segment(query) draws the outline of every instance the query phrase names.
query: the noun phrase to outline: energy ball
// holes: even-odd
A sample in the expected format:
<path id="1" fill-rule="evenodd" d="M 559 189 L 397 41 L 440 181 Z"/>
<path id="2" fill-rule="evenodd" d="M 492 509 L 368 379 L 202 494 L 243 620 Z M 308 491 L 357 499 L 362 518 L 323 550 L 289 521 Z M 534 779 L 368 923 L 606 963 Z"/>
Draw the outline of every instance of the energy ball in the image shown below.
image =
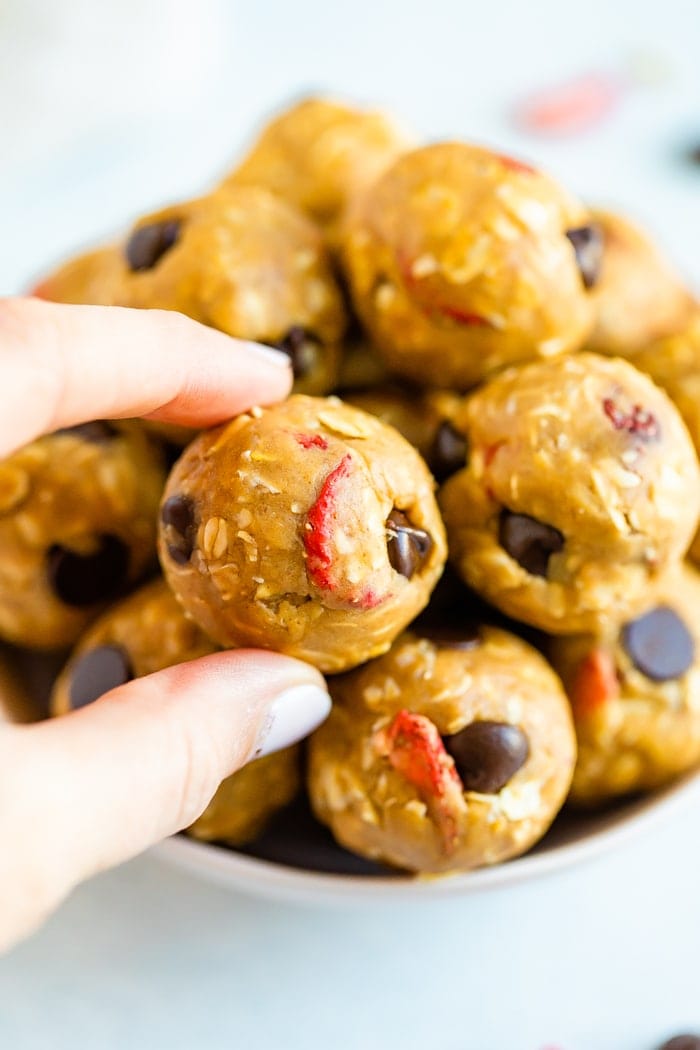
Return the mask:
<path id="1" fill-rule="evenodd" d="M 677 333 L 649 344 L 645 349 L 635 354 L 634 361 L 635 366 L 650 375 L 654 382 L 663 388 L 677 407 L 687 427 L 696 450 L 700 455 L 700 309 L 696 309 L 685 328 Z M 700 537 L 697 533 L 690 549 L 690 556 L 694 562 L 700 562 Z"/>
<path id="2" fill-rule="evenodd" d="M 598 283 L 592 291 L 592 299 L 596 316 L 595 326 L 587 345 L 590 350 L 629 358 L 650 342 L 683 328 L 692 309 L 692 297 L 673 268 L 644 231 L 620 215 L 595 210 L 592 215 L 603 237 L 603 260 Z"/>
<path id="3" fill-rule="evenodd" d="M 392 369 L 420 383 L 465 389 L 508 364 L 580 349 L 594 325 L 591 291 L 599 277 L 601 238 L 586 209 L 546 176 L 517 160 L 458 142 L 432 145 L 404 155 L 352 206 L 345 233 L 343 259 L 356 311 Z"/>
<path id="4" fill-rule="evenodd" d="M 186 618 L 164 580 L 159 578 L 144 585 L 104 613 L 83 635 L 54 686 L 51 699 L 52 715 L 62 715 L 88 705 L 107 692 L 134 679 L 153 673 L 178 663 L 196 659 L 217 651 L 217 646 L 209 640 L 197 626 Z"/>
<path id="5" fill-rule="evenodd" d="M 263 832 L 271 817 L 294 799 L 301 789 L 300 747 L 292 746 L 252 761 L 222 783 L 206 810 L 187 830 L 188 835 L 203 841 L 221 841 L 231 846 L 242 846 L 254 840 Z"/>
<path id="6" fill-rule="evenodd" d="M 307 213 L 317 222 L 332 231 L 341 218 L 348 202 L 364 188 L 372 183 L 411 144 L 407 134 L 383 113 L 360 110 L 321 98 L 311 98 L 302 101 L 282 113 L 264 128 L 256 144 L 242 163 L 225 181 L 225 186 L 254 185 L 265 187 Z"/>
<path id="7" fill-rule="evenodd" d="M 335 385 L 339 359 L 339 343 L 347 323 L 341 294 L 319 231 L 303 214 L 265 190 L 253 187 L 238 187 L 166 209 L 137 222 L 124 247 L 124 276 L 121 294 L 122 305 L 174 309 L 232 336 L 263 342 L 283 350 L 291 359 L 298 392 L 325 393 Z"/>
<path id="8" fill-rule="evenodd" d="M 37 440 L 0 463 L 0 637 L 29 648 L 50 649 L 70 645 L 105 604 L 136 581 L 155 559 L 157 510 L 165 479 L 165 466 L 160 452 L 137 424 L 96 422 L 63 430 Z"/>
<path id="9" fill-rule="evenodd" d="M 184 615 L 164 580 L 158 579 L 143 587 L 103 615 L 84 635 L 54 687 L 51 704 L 53 715 L 61 715 L 85 706 L 117 686 L 176 664 L 211 654 L 218 648 Z M 299 789 L 298 747 L 291 747 L 251 762 L 222 783 L 205 811 L 188 831 L 199 839 L 221 839 L 238 846 L 256 837 L 273 814 L 293 798 Z"/>
<path id="10" fill-rule="evenodd" d="M 399 431 L 420 453 L 427 463 L 437 480 L 442 481 L 466 464 L 468 450 L 465 437 L 450 422 L 450 416 L 458 410 L 461 400 L 458 395 L 446 391 L 430 390 L 422 392 L 404 387 L 388 385 L 346 395 L 345 400 L 359 408 L 376 416 Z"/>
<path id="11" fill-rule="evenodd" d="M 700 575 L 689 567 L 678 567 L 668 574 L 655 590 L 651 604 L 642 614 L 620 626 L 608 622 L 595 633 L 554 639 L 551 651 L 553 664 L 561 674 L 571 700 L 580 750 L 571 791 L 571 801 L 586 805 L 602 803 L 624 794 L 657 788 L 700 762 Z"/>
<path id="12" fill-rule="evenodd" d="M 276 650 L 304 659 L 326 672 L 344 671 L 386 650 L 396 636 L 424 607 L 445 563 L 444 530 L 433 494 L 434 481 L 418 454 L 398 433 L 375 418 L 333 398 L 321 399 L 297 395 L 269 409 L 257 408 L 195 439 L 177 462 L 168 480 L 161 510 L 159 550 L 166 577 L 186 612 L 221 646 L 252 646 Z"/>
<path id="13" fill-rule="evenodd" d="M 358 854 L 415 872 L 463 871 L 515 857 L 525 851 L 543 835 L 566 798 L 574 766 L 575 742 L 570 710 L 559 679 L 540 655 L 520 639 L 497 628 L 485 627 L 458 637 L 451 632 L 445 641 L 406 633 L 384 657 L 330 682 L 334 703 L 330 717 L 310 740 L 309 791 L 316 816 L 330 827 L 338 842 Z"/>
<path id="14" fill-rule="evenodd" d="M 469 442 L 468 465 L 448 479 L 439 495 L 454 565 L 466 583 L 508 615 L 555 634 L 595 631 L 606 620 L 622 622 L 644 606 L 649 588 L 671 564 L 681 559 L 695 531 L 700 503 L 700 469 L 687 429 L 668 396 L 628 362 L 587 353 L 508 369 L 467 399 L 452 421 Z"/>

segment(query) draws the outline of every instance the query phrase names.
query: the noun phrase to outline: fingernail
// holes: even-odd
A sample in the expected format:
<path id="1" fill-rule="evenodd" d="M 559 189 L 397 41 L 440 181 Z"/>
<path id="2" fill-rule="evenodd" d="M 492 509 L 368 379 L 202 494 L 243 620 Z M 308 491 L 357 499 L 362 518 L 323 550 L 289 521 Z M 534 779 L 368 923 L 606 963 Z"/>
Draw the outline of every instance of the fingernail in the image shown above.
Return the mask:
<path id="1" fill-rule="evenodd" d="M 311 683 L 292 687 L 278 695 L 271 704 L 253 757 L 260 757 L 288 746 L 304 738 L 325 720 L 331 709 L 331 701 L 327 691 Z"/>
<path id="2" fill-rule="evenodd" d="M 241 340 L 242 346 L 246 352 L 256 356 L 277 367 L 287 370 L 291 369 L 291 359 L 288 354 L 275 348 L 251 341 Z"/>

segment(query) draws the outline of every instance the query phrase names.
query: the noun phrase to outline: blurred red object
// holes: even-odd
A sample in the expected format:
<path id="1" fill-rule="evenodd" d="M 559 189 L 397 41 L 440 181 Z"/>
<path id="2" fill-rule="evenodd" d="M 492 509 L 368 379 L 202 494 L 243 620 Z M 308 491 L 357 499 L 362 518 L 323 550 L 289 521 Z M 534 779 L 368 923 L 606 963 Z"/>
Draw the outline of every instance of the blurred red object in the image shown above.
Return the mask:
<path id="1" fill-rule="evenodd" d="M 550 135 L 574 134 L 592 127 L 606 117 L 615 109 L 623 94 L 623 82 L 621 78 L 610 73 L 599 72 L 584 75 L 570 81 L 538 91 L 516 105 L 513 116 L 515 123 L 522 129 L 532 133 Z"/>

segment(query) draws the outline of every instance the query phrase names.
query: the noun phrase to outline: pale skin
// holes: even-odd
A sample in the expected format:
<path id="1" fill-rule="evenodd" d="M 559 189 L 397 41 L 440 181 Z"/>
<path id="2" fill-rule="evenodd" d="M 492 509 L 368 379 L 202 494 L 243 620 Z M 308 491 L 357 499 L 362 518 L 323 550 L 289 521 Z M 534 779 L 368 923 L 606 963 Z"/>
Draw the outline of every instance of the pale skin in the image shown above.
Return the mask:
<path id="1" fill-rule="evenodd" d="M 148 676 L 115 689 L 89 706 L 64 717 L 31 725 L 0 724 L 0 950 L 31 932 L 81 880 L 138 854 L 153 843 L 189 825 L 203 811 L 222 779 L 241 767 L 269 737 L 269 750 L 292 742 L 324 718 L 330 707 L 322 677 L 310 666 L 275 653 L 241 650 L 216 654 Z M 232 339 L 174 313 L 48 304 L 32 299 L 0 299 L 0 459 L 43 433 L 95 419 L 140 416 L 197 427 L 212 426 L 256 404 L 272 403 L 287 396 L 293 379 L 285 355 Z"/>

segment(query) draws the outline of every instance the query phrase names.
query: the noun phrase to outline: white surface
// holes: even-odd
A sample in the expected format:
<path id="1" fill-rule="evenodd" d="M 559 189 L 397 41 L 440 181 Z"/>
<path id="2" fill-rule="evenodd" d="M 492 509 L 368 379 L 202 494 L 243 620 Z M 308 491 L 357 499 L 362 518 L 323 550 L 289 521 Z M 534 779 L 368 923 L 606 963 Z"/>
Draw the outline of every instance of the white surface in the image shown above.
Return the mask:
<path id="1" fill-rule="evenodd" d="M 301 0 L 268 4 L 142 0 L 4 0 L 0 5 L 0 217 L 3 225 L 0 291 L 16 291 L 55 259 L 166 199 L 198 190 L 222 170 L 263 112 L 289 96 L 318 86 L 393 107 L 410 124 L 429 136 L 460 135 L 498 144 L 548 167 L 589 199 L 622 204 L 650 225 L 700 286 L 700 173 L 676 161 L 686 141 L 700 138 L 697 0 L 540 3 L 397 2 L 358 0 L 351 6 Z M 339 913 L 265 903 L 226 893 L 144 858 L 81 889 L 40 934 L 0 963 L 0 1046 L 20 1050 L 245 1048 L 249 1050 L 418 1050 L 423 1047 L 444 1050 L 648 1050 L 672 1031 L 700 1025 L 698 868 L 700 863 L 699 813 L 694 811 L 670 820 L 663 829 L 593 863 L 537 882 L 465 899 Z M 591 69 L 624 67 L 628 58 L 645 54 L 668 72 L 662 82 L 631 91 L 614 117 L 587 136 L 555 141 L 528 139 L 510 128 L 506 113 L 520 92 Z"/>

